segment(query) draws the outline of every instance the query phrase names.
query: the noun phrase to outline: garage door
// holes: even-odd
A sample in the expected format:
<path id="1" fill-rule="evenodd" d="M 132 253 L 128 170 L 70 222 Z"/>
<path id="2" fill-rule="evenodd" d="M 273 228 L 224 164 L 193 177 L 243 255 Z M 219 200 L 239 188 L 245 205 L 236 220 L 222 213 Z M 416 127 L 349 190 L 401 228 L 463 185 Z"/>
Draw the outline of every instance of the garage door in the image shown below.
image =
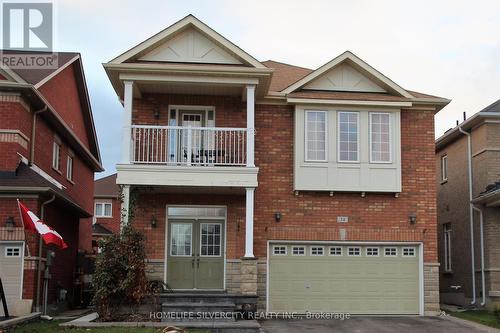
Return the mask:
<path id="1" fill-rule="evenodd" d="M 0 276 L 2 280 L 4 290 L 6 294 L 6 298 L 10 308 L 11 308 L 14 301 L 21 299 L 22 283 L 23 257 L 23 243 L 0 243 Z M 0 305 L 0 316 L 3 316 L 3 307 Z"/>
<path id="2" fill-rule="evenodd" d="M 268 311 L 277 312 L 347 312 L 353 314 L 419 314 L 419 245 L 404 245 L 302 244 L 271 244 L 269 251 L 269 280 Z"/>

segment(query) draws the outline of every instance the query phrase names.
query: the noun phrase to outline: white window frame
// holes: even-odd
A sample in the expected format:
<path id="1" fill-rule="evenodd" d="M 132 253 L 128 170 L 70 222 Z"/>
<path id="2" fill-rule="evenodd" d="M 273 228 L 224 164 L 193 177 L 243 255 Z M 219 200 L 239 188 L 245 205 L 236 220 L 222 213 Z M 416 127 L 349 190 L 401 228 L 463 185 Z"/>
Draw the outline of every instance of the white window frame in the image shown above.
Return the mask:
<path id="1" fill-rule="evenodd" d="M 448 180 L 447 169 L 448 162 L 448 158 L 447 154 L 445 154 L 441 156 L 441 181 L 444 182 Z"/>
<path id="2" fill-rule="evenodd" d="M 4 252 L 5 257 L 10 258 L 18 258 L 22 256 L 22 247 L 18 246 L 9 246 L 5 247 L 5 254 Z M 13 250 L 17 250 L 18 253 L 16 255 L 9 255 L 9 250 L 13 252 L 11 253 L 14 254 L 15 251 Z"/>
<path id="3" fill-rule="evenodd" d="M 306 247 L 304 246 L 292 246 L 292 256 L 305 256 L 306 254 Z M 295 253 L 296 248 L 297 249 L 302 249 L 302 253 Z"/>
<path id="4" fill-rule="evenodd" d="M 444 225 L 443 223 L 444 253 L 444 268 L 445 272 L 451 272 L 452 270 L 451 246 L 451 235 L 452 231 L 451 227 L 451 223 L 445 223 Z"/>
<path id="5" fill-rule="evenodd" d="M 329 255 L 332 256 L 343 256 L 343 250 L 342 246 L 330 246 L 329 249 Z M 338 255 L 336 252 L 332 254 L 332 250 L 334 250 L 335 248 L 335 250 L 340 249 L 340 253 Z"/>
<path id="6" fill-rule="evenodd" d="M 393 116 L 391 112 L 369 112 L 369 122 L 368 126 L 369 130 L 369 153 L 370 163 L 377 164 L 392 164 L 393 162 L 393 152 L 392 154 L 393 146 L 393 137 L 392 131 L 393 133 L 392 124 L 392 118 Z M 372 116 L 378 114 L 389 115 L 389 125 L 388 123 L 389 131 L 389 160 L 387 161 L 378 161 L 373 159 L 372 150 Z"/>
<path id="7" fill-rule="evenodd" d="M 94 204 L 94 217 L 99 218 L 112 218 L 113 216 L 113 203 L 110 201 L 96 201 Z M 110 206 L 110 211 L 111 215 L 105 215 L 105 205 L 106 205 L 109 204 Z M 97 215 L 97 205 L 103 205 L 102 208 L 102 213 L 101 215 Z"/>
<path id="8" fill-rule="evenodd" d="M 357 257 L 361 256 L 361 247 L 355 246 L 353 247 L 348 247 L 347 251 L 347 255 L 353 257 Z M 355 253 L 351 254 L 350 251 L 352 249 L 356 249 L 358 250 L 358 254 L 353 254 Z"/>
<path id="9" fill-rule="evenodd" d="M 360 131 L 361 127 L 360 120 L 360 112 L 356 111 L 338 111 L 337 114 L 337 120 L 336 118 L 337 124 L 337 161 L 340 163 L 360 163 Z M 342 160 L 340 157 L 340 115 L 342 114 L 354 114 L 356 115 L 357 123 L 357 160 Z"/>
<path id="10" fill-rule="evenodd" d="M 368 257 L 379 257 L 380 255 L 380 251 L 379 247 L 366 247 L 365 250 L 365 255 Z M 371 254 L 370 255 L 369 250 L 373 252 L 375 249 L 376 253 L 377 254 Z"/>
<path id="11" fill-rule="evenodd" d="M 287 254 L 287 246 L 283 245 L 275 245 L 273 246 L 273 250 L 272 252 L 274 256 L 286 256 Z M 276 249 L 280 248 L 278 249 L 280 249 L 279 253 L 276 252 Z M 284 249 L 285 250 L 284 253 L 280 253 L 283 252 L 280 250 Z"/>
<path id="12" fill-rule="evenodd" d="M 308 162 L 327 162 L 328 160 L 328 112 L 324 110 L 305 110 L 304 121 L 305 119 L 305 131 L 304 135 L 305 139 L 304 152 L 305 161 Z M 325 116 L 325 158 L 322 160 L 314 159 L 310 159 L 308 155 L 308 114 L 311 113 L 323 113 Z"/>
<path id="13" fill-rule="evenodd" d="M 402 256 L 405 257 L 415 257 L 416 255 L 416 248 L 414 247 L 403 247 L 402 250 Z M 410 250 L 414 253 L 412 254 L 405 254 L 406 249 L 407 250 L 410 251 Z"/>
<path id="14" fill-rule="evenodd" d="M 191 226 L 190 243 L 190 250 L 189 254 L 185 254 L 181 255 L 177 254 L 172 254 L 173 250 L 173 245 L 172 238 L 169 239 L 170 244 L 169 245 L 169 255 L 172 257 L 191 257 L 193 254 L 193 244 L 194 246 L 193 239 L 194 227 L 192 223 L 185 223 L 184 224 L 188 224 Z M 183 223 L 182 223 L 175 222 L 171 224 L 183 224 Z M 173 231 L 172 233 L 167 237 L 171 237 L 173 235 Z"/>
<path id="15" fill-rule="evenodd" d="M 73 170 L 74 160 L 73 156 L 69 155 L 67 157 L 66 174 L 66 179 L 72 182 L 73 182 Z"/>
<path id="16" fill-rule="evenodd" d="M 53 142 L 52 167 L 52 168 L 60 172 L 60 170 L 61 144 L 55 141 Z"/>
<path id="17" fill-rule="evenodd" d="M 384 250 L 384 257 L 397 257 L 398 255 L 398 248 L 396 247 L 385 247 Z M 390 251 L 392 249 L 396 250 L 395 251 L 394 254 L 388 254 L 387 253 L 388 249 Z M 392 251 L 390 252 L 392 253 Z"/>
<path id="18" fill-rule="evenodd" d="M 325 252 L 325 250 L 324 246 L 310 246 L 310 255 L 313 256 L 324 256 Z M 321 254 L 316 253 L 316 254 L 313 253 L 313 249 L 319 249 L 317 250 L 321 249 Z"/>

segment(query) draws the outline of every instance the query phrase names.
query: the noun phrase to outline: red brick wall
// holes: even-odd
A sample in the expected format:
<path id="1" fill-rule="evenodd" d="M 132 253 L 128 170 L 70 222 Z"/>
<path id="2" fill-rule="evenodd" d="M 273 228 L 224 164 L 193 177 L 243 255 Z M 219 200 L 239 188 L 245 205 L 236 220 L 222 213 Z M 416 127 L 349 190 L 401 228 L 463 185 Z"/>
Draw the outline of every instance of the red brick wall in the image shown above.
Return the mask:
<path id="1" fill-rule="evenodd" d="M 121 201 L 117 199 L 105 198 L 96 198 L 93 202 L 106 201 L 111 200 L 112 206 L 112 218 L 95 218 L 96 222 L 97 223 L 105 227 L 111 231 L 115 233 L 119 233 L 120 229 L 121 215 Z"/>
<path id="2" fill-rule="evenodd" d="M 0 102 L 0 129 L 19 130 L 30 139 L 31 133 L 31 127 L 32 117 L 30 112 L 22 105 L 18 102 Z M 29 153 L 27 148 L 22 147 L 19 143 L 13 142 L 0 142 L 0 171 L 14 171 L 20 160 L 18 152 L 27 157 Z"/>

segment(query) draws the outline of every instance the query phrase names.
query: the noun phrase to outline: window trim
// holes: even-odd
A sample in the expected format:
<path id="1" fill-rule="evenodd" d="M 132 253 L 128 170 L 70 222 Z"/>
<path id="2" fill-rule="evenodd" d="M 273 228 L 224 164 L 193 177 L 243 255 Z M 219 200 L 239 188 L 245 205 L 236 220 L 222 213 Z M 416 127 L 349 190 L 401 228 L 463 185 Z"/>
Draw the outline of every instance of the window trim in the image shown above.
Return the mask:
<path id="1" fill-rule="evenodd" d="M 337 162 L 340 163 L 360 163 L 360 143 L 361 145 L 360 138 L 361 127 L 360 118 L 360 112 L 358 111 L 338 111 L 337 114 L 337 120 L 336 118 L 337 126 Z M 357 122 L 357 160 L 342 160 L 340 157 L 340 121 L 339 121 L 341 113 L 352 114 L 356 114 Z"/>
<path id="2" fill-rule="evenodd" d="M 360 257 L 362 252 L 362 251 L 361 247 L 357 246 L 349 246 L 347 249 L 347 256 L 354 257 Z M 352 249 L 358 249 L 358 254 L 352 254 L 348 253 L 350 252 L 349 250 Z"/>
<path id="3" fill-rule="evenodd" d="M 447 154 L 442 154 L 441 157 L 440 163 L 441 165 L 441 182 L 447 182 L 448 180 L 447 165 L 448 167 L 448 158 Z"/>
<path id="4" fill-rule="evenodd" d="M 392 122 L 392 112 L 370 112 L 372 111 L 368 112 L 368 122 L 369 156 L 369 160 L 371 164 L 392 164 L 393 162 L 393 140 L 392 135 L 393 137 Z M 373 160 L 372 151 L 372 115 L 376 115 L 377 114 L 385 114 L 389 115 L 389 160 L 387 161 L 379 161 Z"/>
<path id="5" fill-rule="evenodd" d="M 305 130 L 304 135 L 304 158 L 305 162 L 321 162 L 323 163 L 328 162 L 328 136 L 329 138 L 328 131 L 328 111 L 324 110 L 316 110 L 313 109 L 309 110 L 304 110 L 304 121 L 305 125 L 304 130 Z M 308 113 L 313 113 L 311 112 L 320 113 L 324 113 L 325 117 L 325 159 L 323 160 L 308 159 Z"/>
<path id="6" fill-rule="evenodd" d="M 384 247 L 384 257 L 398 257 L 398 248 L 394 246 L 393 247 L 389 246 L 388 247 Z M 386 251 L 389 249 L 395 249 L 395 253 L 394 255 L 390 254 L 388 255 Z"/>
<path id="7" fill-rule="evenodd" d="M 324 256 L 325 254 L 325 247 L 323 246 L 319 246 L 313 245 L 315 246 L 310 246 L 310 256 Z M 321 249 L 321 254 L 313 254 L 313 249 Z"/>
<path id="8" fill-rule="evenodd" d="M 52 157 L 52 168 L 60 173 L 61 172 L 60 168 L 61 168 L 60 162 L 61 158 L 61 144 L 54 140 L 53 144 Z M 56 151 L 57 153 L 57 160 L 56 157 Z M 56 164 L 57 161 L 57 166 Z M 57 146 L 57 150 L 56 148 Z"/>
<path id="9" fill-rule="evenodd" d="M 416 252 L 417 252 L 415 247 L 403 247 L 401 253 L 402 251 L 402 257 L 416 257 Z M 413 254 L 412 255 L 406 254 L 405 253 L 405 249 L 411 249 L 413 250 Z"/>
<path id="10" fill-rule="evenodd" d="M 444 271 L 447 272 L 452 272 L 451 248 L 451 235 L 452 231 L 451 227 L 451 223 L 444 223 L 443 226 L 443 233 L 444 255 Z"/>
<path id="11" fill-rule="evenodd" d="M 22 247 L 20 246 L 6 246 L 4 252 L 4 256 L 7 258 L 18 258 L 22 257 Z M 9 250 L 18 250 L 18 251 L 17 255 L 8 255 Z"/>
<path id="12" fill-rule="evenodd" d="M 169 256 L 174 257 L 189 257 L 193 256 L 193 244 L 194 246 L 193 240 L 194 228 L 192 223 L 173 222 L 170 226 L 169 232 L 170 231 L 172 231 L 172 227 L 173 224 L 186 224 L 191 226 L 190 243 L 190 250 L 189 254 L 185 254 L 181 255 L 177 254 L 172 254 L 173 246 L 172 237 L 174 233 L 172 232 L 170 233 L 169 238 Z"/>
<path id="13" fill-rule="evenodd" d="M 66 171 L 66 179 L 72 183 L 74 183 L 73 179 L 74 171 L 73 173 L 74 161 L 74 157 L 70 155 L 67 156 Z M 70 162 L 71 160 L 71 164 Z"/>
<path id="14" fill-rule="evenodd" d="M 330 246 L 329 249 L 328 255 L 331 256 L 333 256 L 338 257 L 343 256 L 343 247 L 341 246 Z M 332 249 L 340 249 L 340 254 L 332 254 Z"/>
<path id="15" fill-rule="evenodd" d="M 272 255 L 277 256 L 286 256 L 288 253 L 288 246 L 284 245 L 273 245 L 272 250 Z M 283 248 L 285 249 L 285 253 L 276 253 L 275 250 L 277 248 Z"/>
<path id="16" fill-rule="evenodd" d="M 218 258 L 222 257 L 223 247 L 223 227 L 222 223 L 214 222 L 202 222 L 204 223 L 200 223 L 199 232 L 200 232 L 199 249 L 200 257 L 209 258 Z M 217 255 L 204 255 L 201 253 L 203 244 L 202 243 L 202 233 L 201 235 L 203 225 L 219 225 L 220 229 L 219 230 L 219 235 L 220 239 L 219 240 L 219 254 Z"/>
<path id="17" fill-rule="evenodd" d="M 291 251 L 292 256 L 306 256 L 307 251 L 305 246 L 292 246 Z M 295 254 L 294 251 L 296 248 L 302 248 L 303 252 L 302 254 Z"/>
<path id="18" fill-rule="evenodd" d="M 113 216 L 113 205 L 112 201 L 95 201 L 94 206 L 94 217 L 97 218 L 112 218 Z M 112 207 L 110 209 L 111 215 L 104 215 L 105 213 L 105 205 L 108 204 Z M 99 205 L 103 205 L 102 215 L 97 215 L 97 207 L 98 203 Z"/>
<path id="19" fill-rule="evenodd" d="M 380 257 L 380 249 L 379 247 L 369 246 L 365 248 L 365 256 L 368 257 Z M 368 254 L 368 251 L 370 248 L 373 252 L 373 250 L 376 249 L 376 253 L 378 253 L 376 255 L 372 254 Z"/>

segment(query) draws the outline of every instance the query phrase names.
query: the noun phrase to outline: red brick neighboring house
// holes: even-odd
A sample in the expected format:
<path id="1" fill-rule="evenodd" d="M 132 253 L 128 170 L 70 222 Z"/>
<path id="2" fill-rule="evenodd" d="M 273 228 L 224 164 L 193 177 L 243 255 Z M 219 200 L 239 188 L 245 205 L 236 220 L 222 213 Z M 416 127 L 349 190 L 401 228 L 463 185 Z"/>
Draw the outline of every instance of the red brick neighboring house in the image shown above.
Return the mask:
<path id="1" fill-rule="evenodd" d="M 60 288 L 67 290 L 67 299 L 74 299 L 73 286 L 75 282 L 78 250 L 91 251 L 91 219 L 93 208 L 93 186 L 94 172 L 103 171 L 80 54 L 60 52 L 58 56 L 58 69 L 22 69 L 1 68 L 0 88 L 0 272 L 12 314 L 19 314 L 31 310 L 31 303 L 36 310 L 42 301 L 42 289 L 37 288 L 37 280 L 42 286 L 44 265 L 47 249 L 55 251 L 55 263 L 50 269 L 52 277 L 49 283 L 49 304 L 58 300 Z M 62 236 L 70 248 L 63 250 L 43 244 L 41 254 L 39 250 L 39 236 L 32 234 L 24 233 L 16 201 L 17 198 Z"/>
<path id="2" fill-rule="evenodd" d="M 149 278 L 166 282 L 174 290 L 208 291 L 219 290 L 231 295 L 257 296 L 260 310 L 279 312 L 334 311 L 367 314 L 422 314 L 439 311 L 434 145 L 434 117 L 450 100 L 403 89 L 348 50 L 316 70 L 270 61 L 260 62 L 193 16 L 189 15 L 104 65 L 113 87 L 124 105 L 122 159 L 117 166 L 117 183 L 123 186 L 123 223 L 131 223 L 145 234 Z"/>
<path id="3" fill-rule="evenodd" d="M 114 234 L 120 233 L 121 211 L 120 187 L 116 183 L 117 174 L 113 174 L 94 181 L 94 213 L 92 229 L 92 246 L 95 254 L 98 247 L 97 241 L 102 238 Z"/>

